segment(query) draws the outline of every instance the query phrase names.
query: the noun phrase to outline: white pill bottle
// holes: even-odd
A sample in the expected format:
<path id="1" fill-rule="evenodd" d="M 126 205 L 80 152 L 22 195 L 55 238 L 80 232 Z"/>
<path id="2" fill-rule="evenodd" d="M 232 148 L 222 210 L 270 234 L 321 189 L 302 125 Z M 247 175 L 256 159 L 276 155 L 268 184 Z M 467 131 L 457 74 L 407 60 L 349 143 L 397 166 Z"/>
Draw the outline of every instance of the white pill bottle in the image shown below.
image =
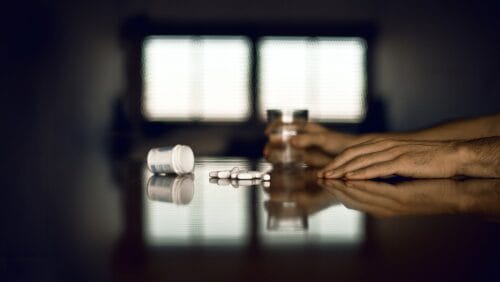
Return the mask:
<path id="1" fill-rule="evenodd" d="M 179 175 L 186 174 L 193 172 L 194 166 L 194 154 L 192 150 L 189 146 L 183 145 L 177 145 L 173 146 L 170 146 L 158 148 L 154 148 L 149 151 L 147 157 L 147 164 L 148 168 L 152 173 L 157 174 L 170 174 L 174 173 Z"/>

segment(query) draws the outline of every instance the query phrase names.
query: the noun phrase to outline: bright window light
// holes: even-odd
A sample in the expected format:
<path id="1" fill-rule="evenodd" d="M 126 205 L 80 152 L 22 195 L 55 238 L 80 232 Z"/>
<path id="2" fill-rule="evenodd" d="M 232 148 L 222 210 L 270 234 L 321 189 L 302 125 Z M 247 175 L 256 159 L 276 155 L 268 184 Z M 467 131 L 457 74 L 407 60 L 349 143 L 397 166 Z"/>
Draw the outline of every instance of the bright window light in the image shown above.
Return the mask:
<path id="1" fill-rule="evenodd" d="M 219 245 L 226 246 L 245 246 L 248 241 L 248 226 L 250 218 L 248 214 L 248 189 L 235 189 L 230 186 L 220 186 L 208 183 L 209 172 L 213 170 L 224 170 L 230 165 L 249 170 L 251 166 L 247 160 L 234 158 L 222 160 L 206 158 L 198 161 L 196 168 L 196 175 L 193 179 L 193 188 L 185 185 L 176 185 L 175 176 L 154 176 L 145 167 L 143 173 L 143 187 L 145 194 L 143 201 L 144 209 L 144 232 L 146 245 L 155 246 Z M 189 194 L 192 196 L 182 203 L 182 197 L 174 195 L 182 195 L 184 189 L 193 189 Z M 152 177 L 159 177 L 167 180 L 157 182 L 164 185 L 149 186 Z M 164 196 L 163 198 L 150 196 L 154 194 Z M 206 166 L 203 162 L 210 162 L 210 166 Z"/>
<path id="2" fill-rule="evenodd" d="M 365 114 L 366 76 L 366 43 L 363 38 L 353 37 L 263 37 L 258 44 L 259 63 L 258 80 L 259 103 L 258 107 L 261 118 L 265 117 L 266 109 L 275 108 L 293 108 L 308 109 L 311 118 L 320 121 L 336 121 L 353 123 L 363 121 Z"/>
<path id="3" fill-rule="evenodd" d="M 144 81 L 143 106 L 143 113 L 146 119 L 153 121 L 244 121 L 250 116 L 250 90 L 249 83 L 250 55 L 251 43 L 248 38 L 241 36 L 151 36 L 145 40 L 143 48 L 143 77 Z"/>

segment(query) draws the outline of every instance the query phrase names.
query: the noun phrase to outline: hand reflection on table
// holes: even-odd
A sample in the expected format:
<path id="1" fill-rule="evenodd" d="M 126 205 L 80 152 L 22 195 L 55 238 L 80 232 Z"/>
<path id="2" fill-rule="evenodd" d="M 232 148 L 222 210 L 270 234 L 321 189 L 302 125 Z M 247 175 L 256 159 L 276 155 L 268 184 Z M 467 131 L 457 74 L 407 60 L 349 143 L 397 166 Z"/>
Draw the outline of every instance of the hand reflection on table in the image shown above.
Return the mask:
<path id="1" fill-rule="evenodd" d="M 151 176 L 148 180 L 147 189 L 147 195 L 150 200 L 155 201 L 159 201 L 177 204 L 178 205 L 186 205 L 190 203 L 193 198 L 194 194 L 194 178 L 192 174 L 186 174 L 188 175 L 175 176 L 165 175 L 167 176 L 155 175 Z"/>
<path id="2" fill-rule="evenodd" d="M 473 214 L 478 215 L 500 217 L 500 180 L 490 179 L 472 179 L 460 180 L 450 179 L 428 180 L 413 180 L 392 184 L 384 182 L 370 181 L 356 181 L 326 180 L 322 179 L 317 182 L 333 194 L 342 203 L 349 208 L 362 211 L 378 217 L 387 217 L 409 215 L 454 214 Z"/>
<path id="3" fill-rule="evenodd" d="M 329 207 L 337 202 L 335 197 L 325 189 L 321 188 L 316 182 L 316 170 L 300 168 L 284 168 L 280 169 L 275 169 L 270 172 L 271 178 L 269 185 L 264 186 L 264 191 L 269 195 L 269 199 L 263 203 L 268 214 L 267 228 L 270 230 L 288 230 L 292 231 L 306 230 L 308 227 L 308 216 Z"/>

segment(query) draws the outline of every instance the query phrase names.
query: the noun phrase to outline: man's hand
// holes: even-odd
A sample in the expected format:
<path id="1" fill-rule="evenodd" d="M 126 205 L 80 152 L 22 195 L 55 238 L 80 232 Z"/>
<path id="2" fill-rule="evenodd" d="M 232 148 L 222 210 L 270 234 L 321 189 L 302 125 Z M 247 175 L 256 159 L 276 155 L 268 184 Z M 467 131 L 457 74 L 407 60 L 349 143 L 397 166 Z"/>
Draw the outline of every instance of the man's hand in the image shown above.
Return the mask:
<path id="1" fill-rule="evenodd" d="M 464 157 L 456 142 L 450 141 L 411 141 L 391 139 L 383 139 L 379 140 L 368 141 L 348 148 L 340 154 L 328 165 L 318 173 L 318 177 L 329 178 L 366 179 L 396 175 L 418 178 L 445 178 L 454 176 L 460 174 L 460 170 Z"/>
<path id="2" fill-rule="evenodd" d="M 363 141 L 359 136 L 330 130 L 315 123 L 308 123 L 305 128 L 303 134 L 300 134 L 291 138 L 290 142 L 295 148 L 304 149 L 315 147 L 320 149 L 327 154 L 333 155 L 337 154 L 347 147 Z"/>
<path id="3" fill-rule="evenodd" d="M 316 123 L 307 123 L 302 132 L 298 135 L 291 138 L 290 143 L 297 149 L 304 150 L 304 162 L 308 165 L 314 167 L 323 167 L 333 160 L 333 155 L 337 153 L 351 143 L 347 142 L 356 137 L 353 135 L 330 131 L 326 128 Z M 271 134 L 272 124 L 264 131 L 269 138 L 269 142 L 264 146 L 263 153 L 267 159 L 271 154 L 273 148 L 279 148 L 279 146 L 283 141 L 281 136 Z"/>
<path id="4" fill-rule="evenodd" d="M 314 167 L 323 167 L 330 163 L 333 160 L 334 156 L 341 152 L 346 148 L 375 138 L 380 138 L 386 136 L 393 136 L 388 134 L 372 134 L 356 135 L 330 130 L 316 123 L 311 122 L 306 124 L 302 132 L 298 135 L 291 137 L 290 142 L 293 147 L 300 150 L 304 150 L 304 162 L 308 165 Z M 282 136 L 272 134 L 272 128 L 276 125 L 271 124 L 266 128 L 265 133 L 270 139 L 263 149 L 263 154 L 265 158 L 269 160 L 273 148 L 279 148 L 283 141 Z"/>

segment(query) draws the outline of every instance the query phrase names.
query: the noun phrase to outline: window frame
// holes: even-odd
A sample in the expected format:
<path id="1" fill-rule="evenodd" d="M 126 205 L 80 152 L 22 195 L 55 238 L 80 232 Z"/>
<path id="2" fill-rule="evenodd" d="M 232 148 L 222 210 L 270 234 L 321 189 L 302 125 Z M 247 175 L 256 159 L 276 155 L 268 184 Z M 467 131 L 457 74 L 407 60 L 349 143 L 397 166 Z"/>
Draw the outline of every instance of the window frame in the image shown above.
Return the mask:
<path id="1" fill-rule="evenodd" d="M 333 122 L 327 122 L 326 125 L 349 129 L 357 128 L 369 118 L 371 102 L 373 98 L 372 89 L 372 57 L 376 30 L 373 24 L 364 22 L 356 23 L 333 22 L 312 24 L 292 23 L 262 23 L 224 22 L 195 22 L 189 23 L 155 20 L 141 16 L 130 19 L 123 24 L 121 30 L 121 37 L 127 58 L 127 90 L 124 101 L 126 111 L 133 127 L 143 131 L 160 133 L 167 129 L 179 127 L 214 126 L 239 127 L 243 124 L 261 128 L 263 122 L 259 116 L 258 107 L 258 64 L 259 60 L 257 47 L 260 38 L 270 36 L 313 37 L 360 37 L 366 42 L 366 72 L 365 115 L 364 120 L 359 123 Z M 244 36 L 248 38 L 251 44 L 249 63 L 250 78 L 249 83 L 250 89 L 249 102 L 250 114 L 247 121 L 152 121 L 146 119 L 142 112 L 143 76 L 142 54 L 144 40 L 151 36 L 184 36 Z"/>

